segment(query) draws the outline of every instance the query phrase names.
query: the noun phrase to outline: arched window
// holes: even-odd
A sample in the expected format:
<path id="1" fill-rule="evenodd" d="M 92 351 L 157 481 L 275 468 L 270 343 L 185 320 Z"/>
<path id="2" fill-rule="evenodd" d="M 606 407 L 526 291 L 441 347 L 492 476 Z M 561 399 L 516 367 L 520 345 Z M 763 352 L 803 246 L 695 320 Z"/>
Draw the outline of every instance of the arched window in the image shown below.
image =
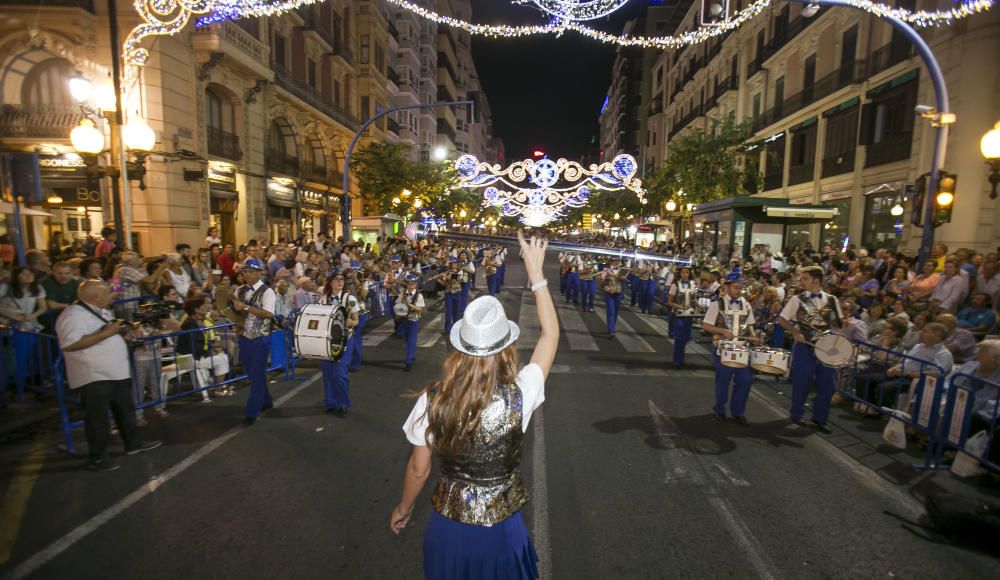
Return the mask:
<path id="1" fill-rule="evenodd" d="M 327 161 L 325 149 L 321 141 L 315 138 L 310 138 L 303 151 L 303 172 L 305 177 L 317 181 L 325 181 L 327 177 Z"/>
<path id="2" fill-rule="evenodd" d="M 69 91 L 69 79 L 74 73 L 74 66 L 64 58 L 51 58 L 41 62 L 33 67 L 26 77 L 22 86 L 21 103 L 30 105 L 73 106 L 74 102 Z"/>
<path id="3" fill-rule="evenodd" d="M 269 169 L 290 175 L 298 173 L 298 154 L 295 139 L 294 131 L 288 122 L 280 117 L 272 121 L 268 134 L 268 142 L 267 163 Z"/>
<path id="4" fill-rule="evenodd" d="M 209 154 L 233 160 L 239 160 L 241 156 L 241 151 L 238 137 L 235 133 L 236 119 L 232 98 L 220 88 L 209 86 L 206 90 L 206 117 Z"/>

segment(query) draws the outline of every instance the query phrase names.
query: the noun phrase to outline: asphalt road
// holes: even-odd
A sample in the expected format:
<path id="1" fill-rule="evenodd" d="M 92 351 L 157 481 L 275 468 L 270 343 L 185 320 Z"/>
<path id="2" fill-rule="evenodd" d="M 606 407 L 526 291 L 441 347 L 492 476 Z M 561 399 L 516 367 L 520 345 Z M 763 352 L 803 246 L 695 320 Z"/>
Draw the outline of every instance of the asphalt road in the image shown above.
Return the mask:
<path id="1" fill-rule="evenodd" d="M 788 423 L 786 398 L 772 382 L 756 384 L 748 407 L 749 427 L 711 419 L 712 375 L 707 358 L 695 353 L 681 372 L 668 365 L 671 349 L 663 319 L 623 312 L 616 339 L 606 338 L 602 312 L 583 315 L 557 300 L 563 331 L 559 355 L 546 387 L 546 402 L 532 420 L 522 466 L 532 499 L 524 511 L 546 578 L 997 578 L 997 558 L 920 537 L 900 522 L 921 517 L 920 493 L 956 485 L 950 474 L 917 472 L 906 465 L 912 458 L 879 445 L 879 426 L 854 420 L 846 409 L 836 409 L 830 436 Z M 411 526 L 398 538 L 388 531 L 388 516 L 398 499 L 409 447 L 399 428 L 413 403 L 406 395 L 434 378 L 447 351 L 439 303 L 433 302 L 424 319 L 417 361 L 411 373 L 402 372 L 403 344 L 384 326 L 374 325 L 367 335 L 363 371 L 351 375 L 353 408 L 346 420 L 323 413 L 321 384 L 313 369 L 302 368 L 299 381 L 272 384 L 277 406 L 249 429 L 238 425 L 246 392 L 208 404 L 176 402 L 168 419 L 151 421 L 150 435 L 165 440 L 164 448 L 124 459 L 118 472 L 98 474 L 80 470 L 81 462 L 53 451 L 54 433 L 38 428 L 0 440 L 0 578 L 420 578 L 422 532 L 430 507 L 426 490 Z M 539 329 L 530 294 L 523 290 L 524 272 L 516 257 L 509 261 L 506 290 L 500 295 L 510 318 L 522 325 L 521 353 L 526 361 Z M 551 290 L 558 292 L 555 264 L 550 264 Z"/>

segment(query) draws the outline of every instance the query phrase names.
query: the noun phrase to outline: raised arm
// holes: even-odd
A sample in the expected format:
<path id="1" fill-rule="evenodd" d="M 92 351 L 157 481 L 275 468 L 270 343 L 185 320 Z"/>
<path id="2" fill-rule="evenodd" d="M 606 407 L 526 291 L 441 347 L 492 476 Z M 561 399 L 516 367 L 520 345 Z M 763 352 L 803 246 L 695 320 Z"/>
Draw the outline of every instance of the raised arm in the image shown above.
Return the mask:
<path id="1" fill-rule="evenodd" d="M 541 334 L 531 358 L 531 363 L 537 364 L 546 378 L 551 368 L 556 353 L 559 337 L 559 324 L 550 292 L 543 286 L 533 291 L 535 298 L 539 321 L 541 326 Z M 546 240 L 532 237 L 529 242 L 525 240 L 522 233 L 518 231 L 518 238 L 523 256 L 529 282 L 533 286 L 546 281 L 543 272 L 544 259 L 548 244 Z"/>

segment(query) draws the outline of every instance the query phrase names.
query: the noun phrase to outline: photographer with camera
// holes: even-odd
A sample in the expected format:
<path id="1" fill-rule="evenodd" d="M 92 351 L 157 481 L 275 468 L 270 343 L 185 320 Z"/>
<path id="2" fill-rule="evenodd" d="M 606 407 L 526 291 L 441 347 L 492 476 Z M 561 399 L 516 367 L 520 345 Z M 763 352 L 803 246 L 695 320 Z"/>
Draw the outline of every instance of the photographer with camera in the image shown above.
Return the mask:
<path id="1" fill-rule="evenodd" d="M 109 457 L 107 446 L 110 435 L 109 410 L 124 441 L 126 455 L 133 455 L 161 446 L 161 441 L 144 441 L 136 425 L 128 348 L 122 335 L 121 321 L 112 320 L 112 314 L 107 309 L 113 297 L 109 287 L 104 281 L 86 280 L 78 288 L 78 300 L 63 311 L 56 323 L 56 331 L 65 362 L 69 389 L 79 389 L 85 413 L 84 423 L 89 452 L 88 468 L 97 471 L 117 470 L 120 465 Z"/>

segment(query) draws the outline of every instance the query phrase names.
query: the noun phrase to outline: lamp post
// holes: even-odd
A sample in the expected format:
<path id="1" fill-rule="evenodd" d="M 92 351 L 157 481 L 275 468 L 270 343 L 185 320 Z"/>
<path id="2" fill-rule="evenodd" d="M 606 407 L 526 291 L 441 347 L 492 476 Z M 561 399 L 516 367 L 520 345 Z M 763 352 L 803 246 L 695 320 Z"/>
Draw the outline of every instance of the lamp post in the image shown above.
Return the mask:
<path id="1" fill-rule="evenodd" d="M 997 122 L 994 127 L 983 136 L 980 142 L 980 146 L 981 152 L 990 168 L 989 182 L 991 185 L 990 199 L 996 199 L 997 195 L 997 187 L 1000 182 L 1000 122 Z"/>
<path id="2" fill-rule="evenodd" d="M 378 112 L 359 127 L 344 156 L 341 206 L 343 229 L 343 236 L 346 242 L 351 239 L 351 212 L 349 190 L 349 166 L 352 153 L 357 143 L 370 125 L 382 117 L 396 111 L 412 109 L 424 109 L 451 106 L 465 106 L 474 107 L 474 101 L 467 100 L 463 101 L 451 101 L 426 104 L 398 106 Z"/>

